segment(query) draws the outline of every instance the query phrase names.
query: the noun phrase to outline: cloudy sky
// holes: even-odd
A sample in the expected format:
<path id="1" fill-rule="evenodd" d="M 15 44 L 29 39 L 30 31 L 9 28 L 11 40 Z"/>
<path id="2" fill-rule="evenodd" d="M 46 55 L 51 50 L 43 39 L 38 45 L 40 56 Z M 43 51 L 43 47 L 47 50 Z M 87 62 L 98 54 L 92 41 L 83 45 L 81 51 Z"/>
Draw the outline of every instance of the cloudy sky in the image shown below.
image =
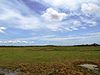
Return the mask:
<path id="1" fill-rule="evenodd" d="M 82 44 L 99 43 L 100 45 L 100 0 L 0 0 L 0 45 L 32 45 L 30 44 L 37 45 L 44 45 L 48 44 L 53 45 L 67 45 Z"/>

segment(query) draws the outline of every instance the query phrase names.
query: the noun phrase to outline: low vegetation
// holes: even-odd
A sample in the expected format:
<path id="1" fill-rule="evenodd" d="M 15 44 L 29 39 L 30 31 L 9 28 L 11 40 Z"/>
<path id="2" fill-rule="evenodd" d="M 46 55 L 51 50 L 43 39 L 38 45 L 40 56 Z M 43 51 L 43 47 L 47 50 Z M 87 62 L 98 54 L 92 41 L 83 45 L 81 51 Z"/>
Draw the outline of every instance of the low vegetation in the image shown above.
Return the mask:
<path id="1" fill-rule="evenodd" d="M 94 63 L 100 66 L 100 46 L 68 46 L 70 47 L 62 46 L 41 46 L 39 47 L 0 47 L 0 66 L 4 68 L 8 68 L 14 70 L 20 68 L 21 74 L 19 75 L 95 75 L 95 74 L 91 72 L 93 71 L 87 71 L 79 67 L 75 67 L 76 63 L 83 62 L 89 62 Z"/>

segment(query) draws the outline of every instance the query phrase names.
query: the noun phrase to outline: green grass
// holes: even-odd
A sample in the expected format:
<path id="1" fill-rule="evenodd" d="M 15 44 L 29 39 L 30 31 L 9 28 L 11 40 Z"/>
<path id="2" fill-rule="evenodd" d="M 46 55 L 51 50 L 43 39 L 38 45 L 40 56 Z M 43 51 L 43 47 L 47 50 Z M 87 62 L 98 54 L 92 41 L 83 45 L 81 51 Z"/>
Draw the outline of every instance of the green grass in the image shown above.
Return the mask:
<path id="1" fill-rule="evenodd" d="M 91 46 L 87 46 L 82 47 L 0 47 L 0 65 L 1 63 L 1 62 L 8 63 L 21 63 L 19 62 L 26 63 L 34 63 L 49 62 L 55 62 L 59 61 L 62 62 L 67 61 L 82 60 L 100 60 L 100 46 L 95 47 Z"/>

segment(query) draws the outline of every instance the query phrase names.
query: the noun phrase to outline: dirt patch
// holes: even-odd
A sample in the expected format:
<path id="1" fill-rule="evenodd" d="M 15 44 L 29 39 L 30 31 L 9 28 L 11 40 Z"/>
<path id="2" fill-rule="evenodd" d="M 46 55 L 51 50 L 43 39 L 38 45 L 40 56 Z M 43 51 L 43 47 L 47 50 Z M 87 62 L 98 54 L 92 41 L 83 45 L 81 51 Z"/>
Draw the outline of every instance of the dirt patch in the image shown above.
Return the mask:
<path id="1" fill-rule="evenodd" d="M 84 62 L 85 63 L 78 61 L 79 62 L 74 62 L 73 64 L 73 62 L 69 64 L 69 62 L 61 63 L 62 62 L 50 63 L 43 63 L 31 64 L 33 63 L 29 64 L 22 63 L 16 66 L 19 68 L 20 68 L 20 72 L 15 70 L 16 71 L 6 70 L 8 69 L 3 70 L 5 69 L 1 69 L 4 71 L 2 72 L 0 70 L 0 73 L 5 73 L 3 74 L 5 75 L 99 75 L 99 72 L 98 74 L 93 71 L 95 67 L 95 70 L 99 70 L 97 69 L 99 66 L 96 62 L 95 65 L 93 61 L 91 66 L 89 61 L 88 63 Z M 8 72 L 6 73 L 8 74 L 6 74 L 5 70 Z"/>

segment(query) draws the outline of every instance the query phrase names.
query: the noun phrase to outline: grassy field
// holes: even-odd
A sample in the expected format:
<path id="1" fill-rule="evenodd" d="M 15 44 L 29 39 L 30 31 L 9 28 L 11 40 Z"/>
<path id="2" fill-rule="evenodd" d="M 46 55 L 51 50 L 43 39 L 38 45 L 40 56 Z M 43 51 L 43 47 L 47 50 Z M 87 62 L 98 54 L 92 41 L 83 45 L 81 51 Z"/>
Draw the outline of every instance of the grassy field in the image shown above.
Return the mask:
<path id="1" fill-rule="evenodd" d="M 69 62 L 67 63 L 69 63 L 77 61 L 87 61 L 100 62 L 100 46 L 91 46 L 75 47 L 65 47 L 61 46 L 63 47 L 0 47 L 0 65 L 3 66 L 7 65 L 7 66 L 11 65 L 9 66 L 14 65 L 18 65 L 23 63 L 23 64 L 27 63 L 30 64 L 45 63 L 58 63 L 56 62 L 61 63 Z"/>
<path id="2" fill-rule="evenodd" d="M 0 50 L 0 62 L 4 61 L 7 62 L 30 62 L 28 63 L 33 62 L 35 63 L 39 62 L 37 63 L 44 62 L 51 62 L 58 61 L 73 60 L 99 60 L 100 58 L 100 48 L 99 46 L 95 47 L 91 46 L 93 47 L 1 47 Z"/>

